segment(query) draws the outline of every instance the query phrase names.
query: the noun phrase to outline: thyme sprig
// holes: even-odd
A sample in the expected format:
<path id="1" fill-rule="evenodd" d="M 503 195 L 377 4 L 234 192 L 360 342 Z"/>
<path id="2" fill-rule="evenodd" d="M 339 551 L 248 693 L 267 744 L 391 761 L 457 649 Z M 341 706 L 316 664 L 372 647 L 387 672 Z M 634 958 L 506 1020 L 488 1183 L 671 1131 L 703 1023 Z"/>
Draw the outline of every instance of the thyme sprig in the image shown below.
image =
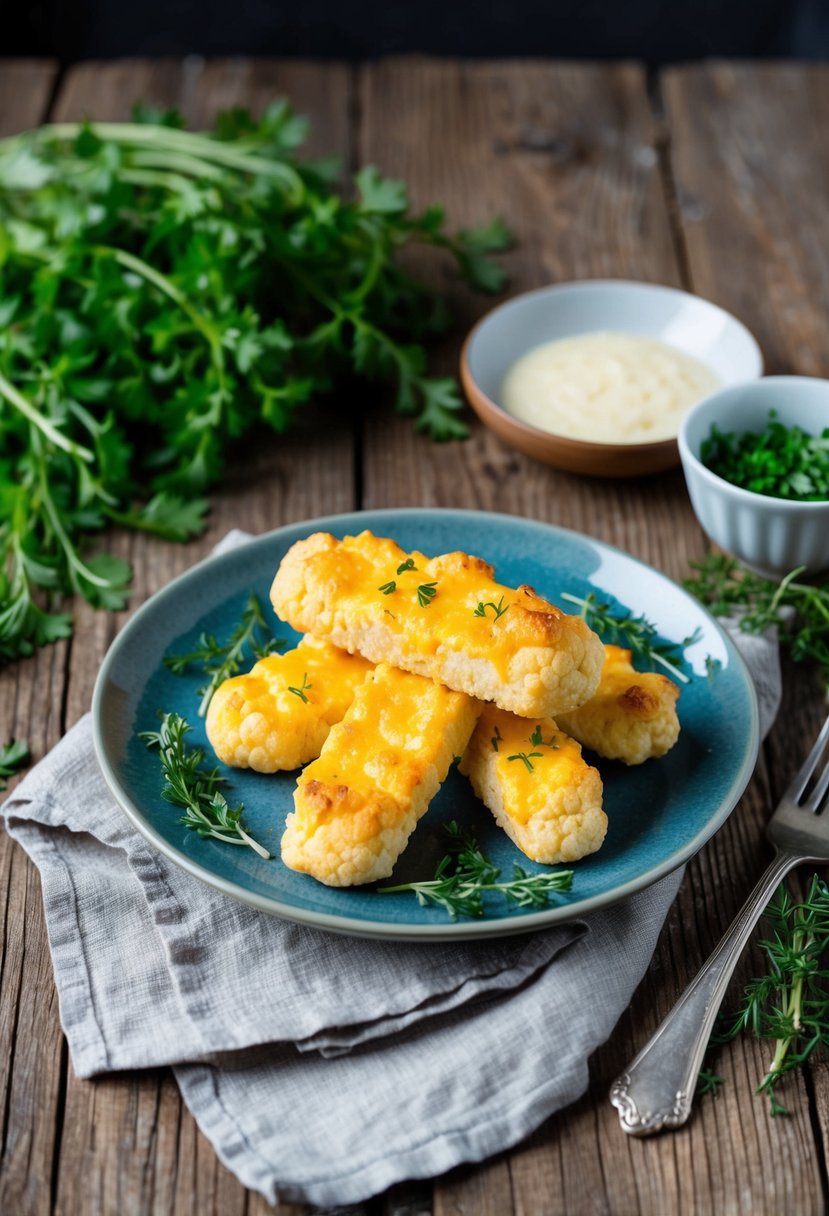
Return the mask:
<path id="1" fill-rule="evenodd" d="M 308 680 L 308 673 L 304 671 L 301 687 L 289 686 L 288 691 L 295 695 L 306 704 L 310 702 L 306 694 L 307 690 L 313 689 L 313 685 Z"/>
<path id="2" fill-rule="evenodd" d="M 745 1031 L 773 1044 L 772 1056 L 766 1073 L 755 1091 L 768 1095 L 772 1116 L 790 1113 L 777 1097 L 777 1088 L 785 1076 L 805 1063 L 819 1045 L 829 1045 L 829 971 L 822 964 L 829 945 L 829 886 L 816 874 L 811 878 L 805 898 L 798 903 L 782 883 L 764 914 L 773 934 L 758 943 L 768 959 L 768 972 L 747 982 L 737 1009 L 729 1014 L 720 1014 L 711 1046 L 729 1042 Z"/>
<path id="3" fill-rule="evenodd" d="M 508 762 L 519 761 L 523 762 L 526 767 L 528 772 L 534 772 L 534 767 L 532 760 L 538 758 L 544 758 L 541 752 L 534 752 L 527 753 L 522 751 L 507 757 Z"/>
<path id="4" fill-rule="evenodd" d="M 716 616 L 739 613 L 739 629 L 749 633 L 761 633 L 770 627 L 777 627 L 780 644 L 787 649 L 793 660 L 811 662 L 816 665 L 829 693 L 829 582 L 815 584 L 799 581 L 804 567 L 797 567 L 778 582 L 765 579 L 745 569 L 735 559 L 710 552 L 702 560 L 690 563 L 696 574 L 684 581 L 684 586 Z"/>
<path id="5" fill-rule="evenodd" d="M 164 657 L 164 665 L 176 675 L 185 674 L 192 665 L 200 664 L 208 682 L 196 690 L 201 697 L 198 711 L 199 717 L 204 716 L 214 693 L 221 683 L 239 672 L 248 652 L 260 659 L 283 645 L 282 641 L 273 637 L 261 603 L 256 594 L 251 594 L 237 625 L 226 641 L 220 641 L 212 634 L 204 632 L 199 636 L 195 649 L 189 653 Z"/>
<path id="6" fill-rule="evenodd" d="M 167 801 L 182 808 L 184 812 L 178 822 L 205 838 L 209 837 L 230 844 L 248 846 L 264 859 L 271 859 L 271 854 L 248 834 L 241 821 L 243 803 L 232 808 L 218 787 L 225 782 L 218 767 L 210 769 L 204 767 L 205 752 L 201 747 L 187 748 L 184 737 L 192 728 L 183 717 L 175 713 L 163 713 L 158 731 L 144 731 L 139 734 L 149 748 L 158 748 L 162 771 L 165 781 L 160 795 Z"/>
<path id="7" fill-rule="evenodd" d="M 500 880 L 501 871 L 481 851 L 474 836 L 464 833 L 454 820 L 444 829 L 447 839 L 447 852 L 438 864 L 433 879 L 402 884 L 377 889 L 382 894 L 413 892 L 421 906 L 435 904 L 443 908 L 454 921 L 460 916 L 480 918 L 486 914 L 485 896 L 489 893 L 500 895 L 512 906 L 542 908 L 548 906 L 552 893 L 570 891 L 574 872 L 570 870 L 547 871 L 530 875 L 516 862 L 512 880 Z"/>
<path id="8" fill-rule="evenodd" d="M 474 617 L 485 617 L 487 614 L 486 610 L 489 608 L 493 609 L 493 620 L 497 620 L 507 611 L 510 606 L 509 604 L 504 605 L 502 594 L 497 605 L 493 602 L 479 602 L 473 612 Z"/>
<path id="9" fill-rule="evenodd" d="M 30 758 L 30 749 L 27 741 L 11 739 L 8 744 L 0 745 L 0 791 L 5 790 L 7 779 L 27 764 Z"/>
<path id="10" fill-rule="evenodd" d="M 610 603 L 600 601 L 593 591 L 583 598 L 564 592 L 561 598 L 578 606 L 582 617 L 590 628 L 600 635 L 603 641 L 613 644 L 622 644 L 640 659 L 657 664 L 669 671 L 674 678 L 686 684 L 690 682 L 689 677 L 680 669 L 681 651 L 699 639 L 699 630 L 678 644 L 659 641 L 656 626 L 643 615 L 634 616 L 628 609 L 614 616 Z"/>

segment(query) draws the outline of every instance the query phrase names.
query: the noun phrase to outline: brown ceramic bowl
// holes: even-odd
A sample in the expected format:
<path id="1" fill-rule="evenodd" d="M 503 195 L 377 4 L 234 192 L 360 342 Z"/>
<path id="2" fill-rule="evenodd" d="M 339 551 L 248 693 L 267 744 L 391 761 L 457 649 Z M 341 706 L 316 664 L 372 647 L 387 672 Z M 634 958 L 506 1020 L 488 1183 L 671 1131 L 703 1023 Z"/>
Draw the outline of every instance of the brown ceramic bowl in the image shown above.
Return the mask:
<path id="1" fill-rule="evenodd" d="M 511 447 L 554 467 L 590 476 L 635 477 L 659 472 L 680 464 L 676 436 L 653 442 L 621 443 L 582 440 L 541 430 L 514 417 L 503 408 L 499 399 L 504 376 L 519 357 L 545 342 L 595 331 L 625 332 L 664 341 L 708 365 L 722 386 L 754 379 L 762 374 L 762 355 L 754 338 L 737 319 L 710 302 L 676 289 L 649 284 L 610 280 L 562 284 L 517 295 L 489 312 L 470 332 L 462 349 L 460 370 L 463 386 L 472 408 L 486 425 Z"/>

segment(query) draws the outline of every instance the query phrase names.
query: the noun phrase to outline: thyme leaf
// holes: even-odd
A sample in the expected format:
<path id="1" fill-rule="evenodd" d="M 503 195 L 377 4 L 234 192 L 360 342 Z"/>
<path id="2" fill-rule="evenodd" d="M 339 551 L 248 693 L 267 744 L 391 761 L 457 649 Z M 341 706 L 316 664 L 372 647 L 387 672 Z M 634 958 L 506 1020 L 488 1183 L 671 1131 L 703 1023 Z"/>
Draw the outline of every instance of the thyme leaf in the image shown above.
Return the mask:
<path id="1" fill-rule="evenodd" d="M 308 680 L 308 673 L 304 671 L 301 687 L 288 686 L 288 691 L 300 698 L 304 703 L 308 703 L 309 699 L 306 694 L 306 690 L 310 690 L 313 686 Z"/>
<path id="2" fill-rule="evenodd" d="M 480 918 L 486 915 L 486 894 L 500 895 L 512 906 L 542 908 L 548 906 L 552 894 L 571 890 L 573 875 L 571 870 L 546 871 L 531 875 L 518 863 L 514 863 L 512 879 L 501 880 L 501 871 L 481 851 L 474 836 L 465 834 L 454 820 L 444 829 L 447 840 L 447 852 L 438 864 L 433 879 L 378 888 L 378 893 L 385 894 L 412 892 L 422 906 L 433 904 L 443 908 L 454 921 L 460 916 Z"/>
<path id="3" fill-rule="evenodd" d="M 473 612 L 474 617 L 485 617 L 487 608 L 492 608 L 493 612 L 493 619 L 498 620 L 507 611 L 510 606 L 509 604 L 503 605 L 503 595 L 502 594 L 497 605 L 493 602 L 479 602 Z"/>
<path id="4" fill-rule="evenodd" d="M 417 596 L 418 602 L 421 607 L 425 607 L 430 605 L 431 601 L 437 594 L 437 583 L 436 581 L 429 583 L 425 583 L 418 586 L 417 591 Z"/>
<path id="5" fill-rule="evenodd" d="M 209 837 L 230 844 L 248 846 L 264 859 L 270 859 L 271 854 L 248 834 L 242 823 L 243 804 L 231 807 L 218 787 L 225 782 L 218 767 L 204 768 L 205 751 L 201 748 L 187 748 L 184 737 L 192 729 L 185 719 L 176 713 L 162 713 L 158 731 L 146 731 L 139 734 L 149 748 L 157 748 L 165 783 L 160 793 L 163 799 L 183 809 L 184 813 L 178 822 L 205 838 Z"/>
<path id="6" fill-rule="evenodd" d="M 600 601 L 593 591 L 583 598 L 564 592 L 560 598 L 579 606 L 581 618 L 606 642 L 623 645 L 639 658 L 659 665 L 669 671 L 674 678 L 687 685 L 691 680 L 678 666 L 681 659 L 681 650 L 693 644 L 699 637 L 699 630 L 679 644 L 659 642 L 656 626 L 643 615 L 635 616 L 628 610 L 614 615 L 609 603 Z"/>
<path id="7" fill-rule="evenodd" d="M 30 749 L 27 741 L 11 739 L 8 744 L 0 745 L 0 792 L 6 788 L 6 779 L 12 776 L 17 771 L 28 763 L 30 756 Z"/>
<path id="8" fill-rule="evenodd" d="M 226 680 L 238 673 L 246 661 L 247 652 L 260 659 L 283 645 L 282 641 L 273 637 L 261 603 L 256 594 L 251 594 L 238 623 L 226 641 L 220 641 L 212 634 L 204 632 L 199 636 L 195 649 L 185 654 L 165 656 L 163 664 L 175 674 L 183 676 L 192 665 L 200 665 L 208 681 L 197 690 L 201 698 L 198 711 L 200 717 L 204 716 L 216 689 Z"/>

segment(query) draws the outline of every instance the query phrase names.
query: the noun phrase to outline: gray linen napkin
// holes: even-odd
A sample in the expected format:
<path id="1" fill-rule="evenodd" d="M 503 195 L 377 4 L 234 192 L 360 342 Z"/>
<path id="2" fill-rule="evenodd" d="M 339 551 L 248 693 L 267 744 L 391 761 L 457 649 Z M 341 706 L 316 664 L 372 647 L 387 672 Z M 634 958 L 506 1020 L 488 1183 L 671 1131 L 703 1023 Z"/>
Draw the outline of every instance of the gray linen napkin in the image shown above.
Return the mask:
<path id="1" fill-rule="evenodd" d="M 574 1101 L 586 1089 L 588 1056 L 608 1037 L 644 973 L 683 874 L 677 872 L 615 907 L 545 932 L 486 942 L 419 945 L 351 939 L 280 921 L 230 900 L 185 873 L 149 847 L 114 803 L 95 761 L 87 716 L 33 769 L 2 808 L 7 828 L 40 870 L 46 920 L 63 1025 L 75 1070 L 81 1077 L 130 1068 L 172 1065 L 184 1100 L 228 1168 L 268 1199 L 330 1204 L 359 1201 L 405 1178 L 433 1177 L 462 1162 L 477 1161 L 519 1142 L 553 1112 Z M 759 656 L 766 681 L 776 649 L 769 640 Z"/>

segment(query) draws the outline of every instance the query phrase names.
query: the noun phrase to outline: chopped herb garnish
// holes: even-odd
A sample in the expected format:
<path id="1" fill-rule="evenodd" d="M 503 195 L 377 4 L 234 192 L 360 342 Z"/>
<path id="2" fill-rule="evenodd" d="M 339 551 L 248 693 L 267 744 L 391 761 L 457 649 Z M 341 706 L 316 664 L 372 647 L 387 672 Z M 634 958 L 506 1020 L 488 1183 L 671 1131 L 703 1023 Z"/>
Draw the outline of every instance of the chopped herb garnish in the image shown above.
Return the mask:
<path id="1" fill-rule="evenodd" d="M 487 893 L 500 895 L 514 906 L 542 908 L 548 906 L 552 893 L 570 891 L 574 873 L 570 870 L 547 871 L 531 875 L 515 862 L 512 880 L 499 881 L 501 872 L 480 850 L 474 837 L 463 833 L 456 823 L 452 822 L 444 828 L 448 841 L 448 851 L 437 866 L 433 879 L 377 889 L 383 894 L 413 892 L 421 905 L 436 904 L 445 909 L 454 921 L 459 916 L 480 918 L 486 914 L 485 897 Z"/>
<path id="2" fill-rule="evenodd" d="M 407 571 L 412 571 L 417 569 L 413 558 L 410 557 L 398 566 L 396 572 L 398 576 Z"/>
<path id="3" fill-rule="evenodd" d="M 6 779 L 28 763 L 30 756 L 30 750 L 26 741 L 11 739 L 8 744 L 0 746 L 0 790 L 4 790 L 6 786 Z"/>
<path id="4" fill-rule="evenodd" d="M 796 425 L 789 426 L 781 423 L 775 410 L 770 410 L 765 428 L 759 432 L 722 432 L 715 423 L 701 446 L 700 457 L 703 464 L 720 477 L 739 488 L 767 496 L 799 501 L 824 501 L 829 499 L 829 427 L 825 427 L 820 435 L 812 435 Z"/>
<path id="5" fill-rule="evenodd" d="M 477 617 L 485 617 L 487 608 L 493 609 L 493 619 L 498 620 L 509 608 L 509 604 L 503 605 L 503 596 L 501 596 L 497 605 L 492 602 L 483 603 L 479 602 L 473 612 L 473 615 Z"/>
<path id="6" fill-rule="evenodd" d="M 418 586 L 417 591 L 418 604 L 422 607 L 428 606 L 437 593 L 436 589 L 437 585 L 436 581 L 429 583 L 425 583 Z"/>
<path id="7" fill-rule="evenodd" d="M 497 752 L 499 749 L 499 743 L 503 740 L 498 726 L 496 723 L 494 734 L 491 739 L 491 743 L 493 750 Z"/>
<path id="8" fill-rule="evenodd" d="M 513 755 L 508 756 L 508 761 L 515 761 L 519 760 L 523 762 L 529 772 L 534 771 L 534 766 L 531 761 L 536 758 L 543 758 L 543 753 L 537 752 L 531 752 L 528 754 L 525 752 L 520 752 Z"/>
<path id="9" fill-rule="evenodd" d="M 590 592 L 584 599 L 568 593 L 562 593 L 561 598 L 579 606 L 581 618 L 606 642 L 623 645 L 639 658 L 658 664 L 669 671 L 677 679 L 686 684 L 690 682 L 689 677 L 677 666 L 682 657 L 676 651 L 687 648 L 699 639 L 699 630 L 679 644 L 659 642 L 656 627 L 642 615 L 636 617 L 627 609 L 616 615 L 612 614 L 610 603 L 599 601 L 595 593 Z"/>
<path id="10" fill-rule="evenodd" d="M 536 746 L 542 746 L 550 748 L 554 750 L 558 750 L 558 745 L 556 736 L 552 734 L 549 740 L 543 740 L 541 725 L 539 722 L 536 726 L 530 738 L 531 745 Z"/>
<path id="11" fill-rule="evenodd" d="M 177 675 L 183 675 L 192 664 L 200 665 L 205 676 L 209 677 L 207 683 L 196 690 L 202 696 L 197 714 L 204 716 L 214 693 L 221 683 L 238 673 L 242 666 L 247 649 L 255 658 L 261 658 L 283 645 L 282 641 L 272 636 L 261 603 L 255 594 L 251 593 L 238 624 L 225 642 L 219 642 L 214 635 L 203 632 L 199 637 L 195 649 L 189 653 L 165 657 L 163 661 L 165 666 Z"/>
<path id="12" fill-rule="evenodd" d="M 163 713 L 159 730 L 141 732 L 139 736 L 151 748 L 158 748 L 165 783 L 160 793 L 163 799 L 185 810 L 178 822 L 205 838 L 209 837 L 229 844 L 249 846 L 263 859 L 269 859 L 272 855 L 248 834 L 241 821 L 243 804 L 231 807 L 218 787 L 225 783 L 218 767 L 210 769 L 203 767 L 205 755 L 203 748 L 187 748 L 184 741 L 186 734 L 192 729 L 183 717 L 175 713 Z"/>
<path id="13" fill-rule="evenodd" d="M 309 699 L 305 692 L 314 686 L 308 680 L 308 673 L 304 671 L 302 683 L 300 687 L 289 686 L 288 691 L 299 697 L 304 703 L 308 703 Z"/>
<path id="14" fill-rule="evenodd" d="M 390 595 L 396 591 L 396 581 L 392 580 L 380 586 L 378 590 L 385 595 Z"/>

